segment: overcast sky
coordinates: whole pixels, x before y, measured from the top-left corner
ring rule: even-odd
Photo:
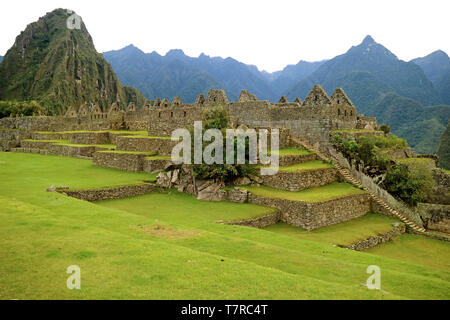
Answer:
[[[450,0],[375,0],[371,1],[355,0],[326,1],[316,0],[303,1],[299,0],[229,0],[225,1],[205,0],[158,0],[140,1],[136,0],[104,1],[68,0],[64,1],[44,0],[34,1],[14,0],[3,3],[0,13],[0,55],[4,55],[12,45],[17,35],[30,23],[58,7],[72,9],[82,17],[99,52],[119,49],[129,44],[133,44],[146,52],[156,51],[163,55],[170,49],[182,49],[187,55],[196,56],[203,52],[211,56],[232,57],[245,63],[257,65],[260,70],[275,71],[301,60],[314,61],[331,58],[346,51],[353,45],[359,44],[367,34],[388,48],[401,59],[406,61],[429,54],[439,48],[450,54]]]

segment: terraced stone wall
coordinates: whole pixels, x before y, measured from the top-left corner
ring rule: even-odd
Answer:
[[[285,190],[294,191],[298,191],[312,188],[326,185],[338,180],[339,178],[339,174],[337,170],[333,168],[327,169],[313,170],[309,170],[294,172],[286,172],[280,171],[275,175],[268,175],[262,176],[263,184],[272,187]]]
[[[179,142],[171,141],[171,139],[154,138],[144,137],[136,137],[131,135],[129,136],[120,136],[116,138],[116,146],[118,150],[135,151],[152,151],[157,153],[160,155],[171,155],[173,147]]]
[[[251,219],[226,223],[229,225],[235,225],[252,227],[257,228],[263,228],[276,223],[280,220],[280,213],[275,213],[273,214],[267,215],[262,217]]]
[[[150,155],[142,154],[120,153],[114,152],[95,152],[93,155],[93,164],[99,166],[112,168],[127,171],[138,172],[142,172],[144,167],[144,158]]]
[[[355,195],[319,203],[310,203],[281,199],[260,197],[250,193],[248,198],[249,202],[261,205],[265,205],[279,209],[281,214],[281,220],[289,224],[309,230],[313,230],[320,227],[331,225],[357,218],[364,215],[370,211],[370,198],[368,194]]]
[[[345,248],[358,251],[366,250],[367,249],[389,241],[394,237],[402,234],[406,232],[406,228],[405,224],[399,224],[393,228],[394,229],[390,231],[383,234],[377,235],[379,236],[370,237],[346,247]]]
[[[112,199],[118,199],[131,197],[146,194],[154,191],[157,187],[151,184],[141,184],[139,185],[130,185],[107,188],[100,189],[84,190],[56,190],[59,192],[78,199],[92,202],[105,200]]]
[[[144,159],[143,170],[144,172],[151,173],[164,170],[166,168],[171,164],[172,164],[172,161],[168,160],[148,159]]]

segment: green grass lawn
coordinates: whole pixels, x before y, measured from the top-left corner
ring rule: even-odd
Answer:
[[[366,250],[366,252],[377,255],[409,262],[441,269],[448,271],[450,268],[450,243],[442,241],[437,242],[433,239],[427,238],[412,234],[404,234],[397,237],[394,240]]]
[[[297,156],[310,155],[315,153],[309,150],[300,148],[295,148],[291,147],[289,148],[283,148],[278,150],[278,152],[274,151],[269,151],[269,154],[274,153],[274,154],[278,153],[279,156]]]
[[[330,164],[320,160],[314,160],[312,161],[306,162],[298,164],[296,164],[279,168],[279,171],[284,172],[296,172],[314,170],[333,168],[334,166]]]
[[[364,191],[349,184],[345,183],[333,182],[333,183],[323,186],[295,192],[278,189],[266,186],[261,186],[257,187],[251,186],[244,186],[239,188],[247,190],[252,193],[259,196],[297,201],[310,202],[310,203],[326,201],[347,196],[366,193]]]
[[[395,219],[384,216],[380,214],[370,213],[365,216],[338,224],[320,228],[312,231],[308,231],[281,222],[267,227],[264,229],[266,230],[286,235],[297,238],[311,241],[327,243],[334,245],[348,246],[369,237],[388,232],[394,229],[392,224],[399,221]]]
[[[348,250],[265,230],[214,223],[219,219],[230,219],[267,213],[268,208],[234,203],[197,201],[193,197],[175,192],[168,194],[158,193],[127,199],[98,203],[90,203],[44,190],[52,185],[79,188],[91,188],[138,183],[150,179],[151,175],[94,167],[90,160],[30,154],[0,152],[0,299],[340,299],[448,299],[450,280],[450,270],[403,260]],[[367,280],[366,268],[370,265],[381,266],[383,291],[372,291],[360,285]],[[81,290],[68,290],[66,268],[71,265],[78,265],[81,269]],[[440,253],[448,255],[448,249]]]

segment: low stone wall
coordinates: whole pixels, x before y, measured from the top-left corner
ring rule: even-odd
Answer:
[[[366,250],[367,249],[389,241],[394,237],[402,234],[406,232],[406,226],[403,224],[398,223],[398,225],[394,226],[394,229],[388,232],[379,235],[374,237],[370,237],[361,241],[359,241],[349,246],[343,247],[345,248],[358,251]]]
[[[425,203],[419,203],[415,209],[421,217],[424,223],[424,227],[428,230],[432,231],[436,231],[450,234],[450,205],[433,204]]]
[[[297,172],[286,172],[280,171],[275,175],[268,175],[262,176],[263,184],[272,187],[285,190],[294,191],[299,191],[315,187],[323,186],[331,183],[338,180],[339,174],[337,170],[333,168],[328,169],[310,170],[301,171]]]
[[[252,227],[257,228],[263,228],[276,223],[280,220],[280,213],[276,213],[268,215],[265,216],[252,219],[226,223],[229,225],[235,225]]]
[[[21,143],[21,147],[24,148],[32,148],[43,149],[47,150],[53,144],[55,144],[55,142],[48,141],[42,140],[23,140]]]
[[[0,139],[0,151],[12,151],[12,150],[20,145],[20,141],[14,140],[4,140]]]
[[[318,160],[318,156],[315,154],[309,154],[311,155],[307,155],[287,156],[280,156],[279,159],[279,166],[288,166],[292,165],[311,161],[316,160]]]
[[[281,220],[289,224],[309,230],[313,230],[320,227],[331,225],[357,218],[364,215],[370,211],[370,198],[368,194],[355,195],[336,199],[324,202],[314,203],[310,203],[281,199],[260,197],[250,193],[247,200],[252,203],[273,207],[279,209],[281,214]]]
[[[93,164],[99,166],[112,168],[126,171],[139,172],[143,172],[144,161],[145,157],[151,156],[148,154],[137,154],[127,153],[105,152],[95,152],[93,155]]]
[[[109,134],[108,132],[78,132],[74,133],[65,133],[65,134],[70,143],[77,144],[84,144],[88,145],[99,144],[106,144],[110,143]]]
[[[53,140],[66,139],[66,138],[65,134],[61,133],[51,132],[32,132],[31,135],[32,139],[35,140]]]
[[[400,149],[395,149],[388,152],[388,155],[394,159],[411,158],[415,157],[415,156],[410,148],[398,148]]]
[[[96,148],[92,146],[73,146],[67,145],[51,144],[47,149],[48,153],[46,154],[62,156],[75,157],[92,157],[95,152],[96,152]]]
[[[151,184],[141,184],[139,185],[130,185],[99,189],[83,190],[58,190],[56,191],[71,197],[91,202],[112,199],[118,199],[131,197],[146,194],[154,191],[157,187]]]
[[[171,155],[173,147],[179,142],[173,141],[170,139],[163,139],[142,137],[124,136],[120,136],[116,138],[116,146],[118,150],[135,151],[153,151],[161,155]]]
[[[244,203],[248,202],[249,192],[246,190],[240,190],[240,189],[236,187],[236,188],[227,191],[227,200],[234,202],[240,203]]]
[[[144,159],[143,167],[143,171],[149,173],[153,173],[159,171],[161,171],[168,167],[173,162],[170,160],[150,159]]]
[[[15,148],[19,146],[20,146],[20,141],[25,138],[28,138],[29,136],[26,131],[17,129],[8,129],[0,128],[0,151],[11,151],[11,149]]]

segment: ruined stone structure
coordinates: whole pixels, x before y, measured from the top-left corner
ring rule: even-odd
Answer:
[[[280,128],[289,129],[291,135],[299,136],[318,146],[329,141],[329,130],[340,129],[372,128],[376,127],[376,119],[357,115],[356,109],[343,90],[338,87],[330,98],[320,86],[316,84],[303,103],[298,99],[294,102],[289,102],[285,97],[281,98],[279,103],[271,103],[267,101],[260,101],[252,94],[245,90],[241,94],[237,102],[229,102],[224,90],[210,90],[206,99],[200,94],[194,104],[184,104],[178,96],[171,103],[166,99],[157,99],[152,102],[147,100],[144,107],[137,109],[134,103],[130,103],[126,110],[121,110],[115,102],[106,113],[97,106],[93,105],[89,106],[83,104],[77,111],[71,106],[64,116],[48,117],[36,117],[6,118],[0,119],[0,127],[19,130],[22,134],[21,139],[26,138],[34,131],[108,130],[124,129],[129,130],[146,130],[151,135],[163,135],[170,136],[172,131],[178,128],[185,128],[192,126],[193,122],[201,120],[204,108],[213,108],[219,106],[226,108],[229,112],[233,125],[243,125],[253,128]],[[4,150],[15,146],[9,142],[5,144],[3,140],[7,140],[0,135],[0,146]]]

